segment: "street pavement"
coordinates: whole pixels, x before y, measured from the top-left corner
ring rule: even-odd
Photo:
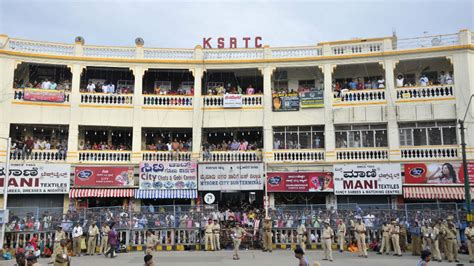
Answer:
[[[191,266],[216,266],[229,265],[236,266],[240,265],[245,266],[255,265],[262,266],[294,266],[298,265],[291,250],[277,250],[272,253],[264,253],[258,250],[240,251],[241,260],[237,261],[232,260],[232,250],[225,251],[210,252],[196,251],[186,251],[154,252],[155,265]],[[356,254],[352,254],[347,252],[342,253],[334,252],[334,261],[332,262],[322,260],[324,253],[320,250],[306,252],[311,266],[316,260],[323,266],[329,265],[338,266],[343,266],[369,265],[378,266],[382,265],[391,266],[416,266],[420,258],[406,254],[402,257],[398,257],[369,253],[369,258],[358,258]],[[72,266],[79,265],[96,266],[144,265],[143,260],[144,254],[141,252],[129,252],[131,253],[120,254],[115,258],[106,258],[102,255],[74,257],[71,264]],[[460,255],[461,263],[431,262],[430,265],[465,265],[469,265],[467,255]],[[40,259],[39,262],[42,266],[48,265],[49,259]],[[0,265],[13,265],[14,261],[0,261]]]

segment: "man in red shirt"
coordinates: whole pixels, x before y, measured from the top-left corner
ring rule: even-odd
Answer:
[[[26,148],[26,154],[28,159],[31,154],[32,150],[34,146],[34,142],[32,138],[30,137],[28,137],[25,142]]]

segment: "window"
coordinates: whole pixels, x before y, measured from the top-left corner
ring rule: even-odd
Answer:
[[[273,149],[317,149],[324,148],[324,126],[289,126],[287,127],[274,127],[273,132]]]
[[[407,123],[402,123],[399,125],[400,133],[400,146],[415,146],[438,145],[452,145],[457,144],[456,125],[456,121],[449,121],[445,122],[429,122]]]
[[[388,145],[386,127],[386,125],[380,124],[376,125],[343,125],[335,127],[336,148],[344,148],[377,147],[387,147]]]

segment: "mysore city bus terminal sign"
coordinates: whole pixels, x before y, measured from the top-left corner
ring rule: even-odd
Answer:
[[[232,49],[241,48],[262,48],[263,46],[261,42],[263,37],[257,36],[255,37],[244,37],[240,38],[232,37],[227,38],[221,37],[214,38],[212,37],[203,37],[202,47],[205,49],[210,49],[214,48],[223,49],[228,48]]]

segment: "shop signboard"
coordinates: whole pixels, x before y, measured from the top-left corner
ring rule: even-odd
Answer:
[[[132,166],[76,166],[75,169],[74,183],[75,187],[129,187],[134,185],[134,167]]]
[[[14,163],[10,165],[10,173],[8,183],[8,193],[13,194],[68,194],[70,189],[70,175],[71,169],[69,164],[55,164],[33,163]],[[0,167],[0,190],[3,194],[4,192],[5,171],[3,163]]]
[[[272,107],[273,111],[277,112],[284,111],[299,111],[300,103],[300,101],[299,96],[297,92],[293,92],[289,93],[277,93],[272,95]]]
[[[263,165],[260,163],[232,163],[228,164],[199,164],[199,191],[239,191],[258,190],[262,190],[264,181],[263,178]]]
[[[319,108],[324,107],[324,91],[322,90],[313,90],[315,91],[301,92],[300,95],[300,104],[301,108]]]
[[[334,187],[333,186],[333,180],[332,173],[328,172],[268,172],[267,175],[267,191],[270,192],[332,192]]]
[[[393,163],[381,164],[338,164],[334,165],[334,193],[337,195],[398,195],[402,194],[402,180],[400,164]]]
[[[241,108],[242,106],[242,95],[240,94],[227,94],[223,95],[223,107],[226,108]]]
[[[404,164],[404,168],[405,178],[404,183],[409,184],[464,184],[464,177],[465,177],[461,162],[431,162],[429,163],[412,163]],[[474,181],[474,162],[468,162],[467,166],[469,178],[471,185]]]
[[[139,188],[145,190],[159,190],[188,189],[197,190],[197,164],[193,161],[146,161],[140,163]]]

